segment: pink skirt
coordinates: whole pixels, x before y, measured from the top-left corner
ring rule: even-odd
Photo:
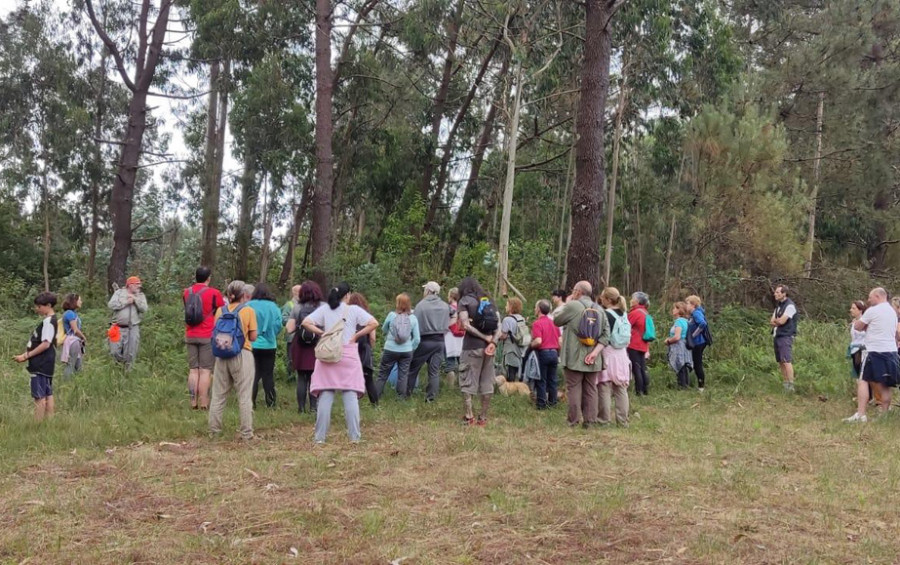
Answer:
[[[620,384],[626,385],[630,382],[631,374],[631,363],[628,357],[626,348],[616,349],[611,346],[606,346],[602,351],[605,367],[600,376],[599,382],[614,382]]]
[[[343,354],[341,360],[336,363],[325,363],[317,359],[312,374],[310,392],[313,396],[318,396],[319,392],[327,390],[354,391],[361,397],[365,394],[365,383],[358,351],[358,345],[353,343],[343,345]]]

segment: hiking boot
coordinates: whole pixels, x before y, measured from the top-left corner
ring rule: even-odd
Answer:
[[[784,382],[784,391],[788,393],[794,393],[795,391],[795,386],[793,382]]]
[[[462,425],[466,426],[470,426],[475,425],[475,418],[473,417],[464,417],[461,422]]]
[[[865,423],[869,420],[865,414],[854,413],[851,417],[845,418],[843,420],[844,422],[853,423]]]

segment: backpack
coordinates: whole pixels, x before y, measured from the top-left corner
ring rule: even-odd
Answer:
[[[520,347],[528,347],[532,340],[531,332],[525,319],[525,318],[520,315],[515,315],[513,316],[517,323],[516,332],[515,336],[512,336],[515,344]]]
[[[653,318],[648,312],[645,317],[645,329],[642,338],[644,342],[652,342],[657,339],[656,335],[655,324]]]
[[[590,307],[586,307],[582,313],[578,327],[576,331],[576,335],[582,344],[589,347],[593,347],[597,344],[601,334],[602,328],[602,321],[599,317],[605,315],[596,303],[592,303]]]
[[[203,309],[202,294],[209,289],[205,287],[198,292],[194,292],[192,288],[188,289],[188,294],[184,301],[184,318],[186,326],[197,326],[203,323],[205,319]]]
[[[313,303],[309,303],[305,305],[302,305],[295,319],[296,327],[294,335],[294,339],[297,343],[308,346],[312,346],[316,345],[319,339],[318,335],[305,328],[301,325],[304,319],[314,312],[319,306]]]
[[[212,341],[212,352],[215,357],[225,359],[233,358],[239,355],[244,347],[245,339],[239,316],[240,311],[245,307],[241,305],[233,310],[229,311],[226,306],[222,306],[222,313],[216,321],[213,332]]]
[[[316,346],[314,351],[316,359],[325,363],[337,363],[342,359],[343,353],[343,334],[346,323],[346,319],[342,317],[335,325],[321,336]]]
[[[63,317],[61,317],[57,320],[56,327],[56,331],[55,338],[54,342],[57,347],[61,347],[64,343],[67,336],[65,331],[65,327]]]
[[[614,316],[616,320],[610,336],[610,345],[615,349],[623,349],[627,347],[631,339],[631,325],[626,315],[619,315],[612,309],[608,309],[607,312]]]
[[[403,344],[410,340],[412,333],[412,326],[409,313],[403,313],[398,315],[391,321],[389,332],[394,342],[398,344]]]
[[[495,333],[499,326],[499,317],[497,309],[488,297],[481,297],[479,303],[476,313],[473,317],[472,324],[480,333],[487,335],[491,335]]]

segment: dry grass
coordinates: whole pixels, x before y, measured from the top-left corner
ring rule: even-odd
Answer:
[[[518,406],[523,399],[499,398],[497,415],[486,429],[455,426],[456,398],[446,398],[436,407],[387,405],[383,411],[364,410],[364,444],[349,445],[337,413],[329,446],[315,448],[311,443],[311,422],[262,430],[260,439],[250,444],[202,439],[55,455],[20,467],[0,482],[0,563],[387,563],[401,559],[405,563],[900,563],[900,528],[898,524],[900,461],[896,446],[898,420],[892,418],[857,428],[839,423],[846,406],[809,399],[766,397],[703,401],[670,392],[642,406],[630,429],[568,430],[562,410],[538,415]]]

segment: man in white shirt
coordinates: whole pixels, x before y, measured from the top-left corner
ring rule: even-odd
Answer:
[[[868,302],[870,306],[854,324],[854,328],[859,331],[866,330],[865,345],[867,353],[862,370],[863,379],[872,384],[881,394],[881,411],[885,412],[890,409],[892,388],[900,382],[900,360],[897,349],[897,337],[898,315],[888,301],[887,291],[880,287],[872,290],[869,295]],[[857,398],[862,407],[846,421],[855,422],[866,422],[865,408],[868,398]]]

